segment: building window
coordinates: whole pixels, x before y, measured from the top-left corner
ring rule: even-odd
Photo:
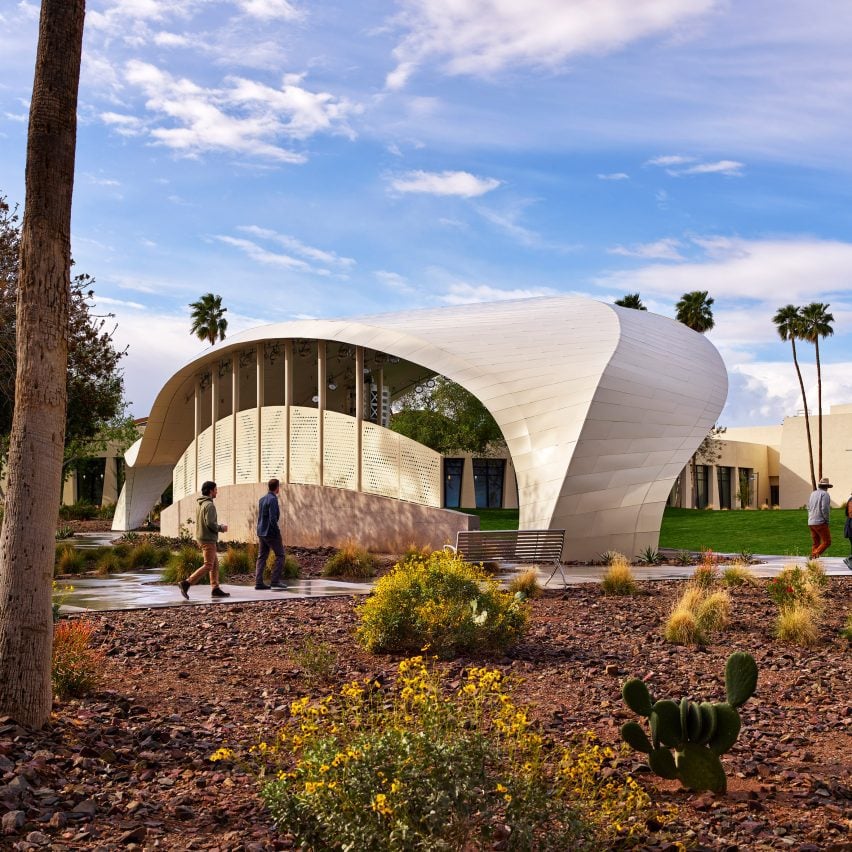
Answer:
[[[464,458],[444,458],[443,462],[444,472],[444,508],[459,508],[461,504],[462,476],[463,476]]]
[[[102,500],[106,458],[90,458],[78,462],[76,466],[77,482],[77,501],[99,506]]]
[[[736,496],[738,502],[741,509],[749,507],[753,507],[756,497],[756,477],[752,468],[739,468],[738,483],[738,490]]]
[[[705,509],[709,504],[709,487],[710,479],[709,474],[710,468],[706,465],[696,465],[696,508]]]
[[[720,509],[733,509],[731,487],[733,475],[733,468],[720,465],[717,469],[719,504]]]
[[[476,508],[503,508],[503,488],[505,472],[505,459],[473,459],[474,484],[476,501]]]

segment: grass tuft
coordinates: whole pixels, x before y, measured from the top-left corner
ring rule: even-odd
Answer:
[[[534,568],[530,568],[514,577],[509,584],[507,589],[509,593],[514,594],[520,593],[528,598],[538,597],[542,592],[542,588],[538,581],[538,571]]]
[[[781,609],[776,622],[776,635],[779,640],[805,647],[811,647],[817,644],[819,640],[818,626],[815,614],[811,608],[800,603],[795,603],[790,606]]]
[[[623,555],[617,554],[601,581],[604,593],[608,595],[627,596],[635,594],[637,590],[635,579],[627,560]]]

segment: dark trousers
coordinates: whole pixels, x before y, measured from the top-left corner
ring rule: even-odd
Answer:
[[[271,577],[271,584],[279,584],[281,580],[285,556],[285,551],[280,533],[268,536],[259,536],[258,558],[256,564],[255,585],[263,583],[264,570],[270,550],[276,555]]]

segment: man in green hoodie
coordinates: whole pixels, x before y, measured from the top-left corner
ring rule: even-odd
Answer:
[[[217,495],[216,482],[206,481],[202,485],[196,513],[196,537],[204,557],[204,564],[186,579],[179,582],[180,592],[187,600],[189,588],[209,573],[211,588],[211,598],[228,598],[230,594],[220,588],[219,583],[217,550],[218,534],[227,531],[227,525],[218,523],[217,513],[213,500]]]

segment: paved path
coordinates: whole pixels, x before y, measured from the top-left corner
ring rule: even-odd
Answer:
[[[373,584],[338,581],[322,578],[291,581],[286,591],[257,591],[251,586],[223,584],[223,588],[232,594],[228,599],[211,599],[208,585],[198,585],[191,588],[189,601],[183,600],[176,585],[164,585],[159,582],[159,570],[115,574],[108,578],[87,577],[70,580],[74,590],[61,596],[63,611],[110,610],[137,609],[216,603],[220,605],[297,598],[368,594]],[[671,579],[689,579],[695,566],[666,566],[632,566],[633,575],[640,580]],[[804,564],[804,558],[764,555],[754,557],[762,562],[750,567],[758,577],[774,577],[788,564]],[[605,566],[584,565],[580,566],[564,566],[566,585],[599,582],[606,570]],[[828,576],[852,576],[841,557],[829,557],[821,560]],[[563,585],[558,571],[548,584],[548,588],[559,588]],[[542,584],[549,577],[550,569],[539,569]]]

